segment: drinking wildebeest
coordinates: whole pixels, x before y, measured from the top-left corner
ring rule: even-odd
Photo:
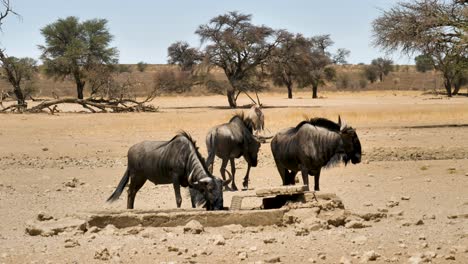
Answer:
[[[246,174],[243,181],[244,190],[248,188],[250,168],[257,166],[257,158],[260,144],[252,133],[253,132],[251,121],[244,119],[243,114],[237,114],[232,117],[228,123],[219,125],[211,129],[207,135],[206,142],[208,153],[207,164],[210,171],[212,173],[215,155],[222,159],[222,163],[220,171],[224,180],[225,178],[225,169],[229,160],[231,164],[232,184],[232,189],[237,190],[235,182],[235,159],[243,156],[248,165]]]
[[[135,196],[138,191],[148,179],[155,184],[173,184],[176,198],[177,207],[180,208],[182,201],[180,190],[180,186],[184,187],[188,186],[202,193],[206,203],[205,205],[207,210],[219,210],[223,209],[223,195],[222,191],[223,185],[227,185],[230,180],[224,181],[213,176],[208,170],[204,161],[191,137],[185,132],[181,132],[169,141],[144,141],[134,145],[128,150],[128,165],[125,173],[113,194],[106,201],[111,202],[117,200],[128,182],[130,181],[128,192],[127,209],[133,209]],[[196,203],[192,200],[192,206]]]
[[[301,171],[304,185],[309,185],[308,179],[308,175],[314,176],[315,185],[313,190],[320,191],[319,183],[321,167],[328,167],[343,161],[346,165],[350,160],[354,164],[361,162],[361,145],[355,129],[341,122],[340,116],[337,123],[323,118],[315,118],[303,121],[293,128],[286,129],[276,134],[271,143],[271,148],[277,168],[283,181],[283,185],[294,185],[296,172]]]
[[[253,105],[248,112],[247,115],[246,119],[251,121],[253,129],[255,130],[255,135],[258,136],[258,134],[263,132],[264,130],[264,115],[262,111],[260,106],[256,105]]]

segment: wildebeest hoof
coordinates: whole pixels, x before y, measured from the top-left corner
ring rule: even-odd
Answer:
[[[232,191],[232,190],[229,186],[225,186],[224,189],[224,191]]]
[[[231,191],[238,191],[238,189],[236,185],[232,185]]]

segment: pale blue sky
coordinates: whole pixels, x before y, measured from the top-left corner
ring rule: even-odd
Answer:
[[[20,57],[29,56],[37,59],[40,55],[36,45],[43,44],[44,40],[40,33],[42,27],[57,20],[69,16],[76,16],[83,20],[94,18],[104,18],[109,21],[108,26],[115,38],[113,44],[120,50],[120,63],[136,63],[140,61],[151,63],[167,63],[167,47],[175,41],[184,40],[197,47],[200,45],[199,38],[194,32],[200,24],[206,24],[212,17],[231,11],[238,11],[253,15],[253,23],[266,25],[276,29],[286,29],[294,33],[301,33],[306,36],[322,34],[330,34],[335,43],[332,49],[345,48],[352,51],[348,61],[355,64],[362,62],[369,63],[373,58],[385,56],[383,52],[371,46],[371,21],[381,14],[381,9],[387,9],[397,2],[392,0],[340,0],[330,1],[308,0],[238,0],[234,1],[190,0],[147,1],[141,0],[125,1],[117,0],[10,0],[13,6],[22,16],[21,20],[12,16],[7,18],[0,33],[0,47],[6,48],[8,55]],[[386,56],[401,64],[413,64],[413,59],[399,54]]]

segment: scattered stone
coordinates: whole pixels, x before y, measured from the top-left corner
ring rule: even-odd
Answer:
[[[26,233],[32,236],[52,236],[67,231],[76,231],[74,230],[86,231],[86,226],[87,224],[85,220],[78,219],[72,218],[62,218],[64,219],[51,220],[47,221],[35,222],[31,222],[27,223]]]
[[[247,256],[247,252],[243,251],[238,254],[238,258],[242,260],[247,259],[248,255]]]
[[[79,180],[76,178],[72,178],[71,180],[65,183],[64,184],[65,187],[75,188],[76,187],[79,185]]]
[[[310,263],[316,263],[316,260],[313,258],[309,258],[307,261]]]
[[[338,263],[343,264],[350,264],[353,262],[345,256],[343,256],[340,258],[340,262]]]
[[[105,235],[109,235],[109,236],[117,234],[118,232],[117,228],[113,225],[111,224],[109,224],[105,226],[100,232],[100,234]]]
[[[415,224],[416,225],[424,225],[424,221],[421,219],[420,219],[416,221]]]
[[[95,252],[94,259],[102,260],[105,261],[110,260],[110,254],[107,248],[106,249],[105,247],[100,249]]]
[[[179,248],[178,248],[174,246],[168,246],[167,248],[168,252],[179,252]]]
[[[252,252],[253,252],[257,251],[257,247],[255,246],[253,246],[248,249]]]
[[[41,221],[45,221],[53,219],[53,216],[52,216],[47,213],[43,212],[39,212],[37,216],[37,220]]]
[[[335,210],[333,211],[326,211],[322,213],[322,211],[319,215],[320,218],[325,220],[328,224],[336,227],[345,225],[345,219],[346,221],[347,213],[346,214],[345,210]]]
[[[281,262],[281,258],[279,256],[275,256],[264,260],[265,263],[276,263]]]
[[[50,150],[46,147],[45,147],[41,149],[43,150],[41,151],[45,151],[43,152]]]
[[[410,196],[403,196],[402,195],[401,200],[410,200]]]
[[[225,238],[221,235],[216,235],[214,236],[214,240],[213,244],[216,245],[225,245]]]
[[[394,211],[389,213],[390,218],[391,217],[401,216],[405,213],[404,212],[403,210],[397,210],[399,211]]]
[[[274,238],[267,238],[262,241],[266,244],[272,244],[277,242],[278,241]]]
[[[399,202],[394,199],[389,199],[391,200],[387,201],[386,206],[390,208],[391,208],[395,207],[399,205]]]
[[[430,182],[433,181],[429,178],[426,178],[425,180],[426,182]]]
[[[325,260],[326,258],[326,254],[323,252],[319,252],[317,255],[318,258],[322,260]]]
[[[373,206],[373,203],[369,202],[367,202],[363,204],[364,206],[368,207]]]
[[[245,230],[245,228],[238,224],[230,224],[232,225],[227,225],[222,228],[224,228],[228,230],[229,231],[234,234],[239,233],[243,233]]]
[[[372,221],[370,220],[378,221],[382,218],[388,217],[387,216],[387,214],[382,212],[375,213],[371,212],[367,212],[369,213],[362,213],[354,214],[357,216],[361,218],[366,221]]]
[[[388,211],[388,209],[386,208],[378,208],[377,210],[378,212],[387,213]]]
[[[398,181],[402,180],[404,178],[400,177],[396,177],[394,178],[393,179],[393,180]]]
[[[409,263],[412,264],[419,264],[423,262],[423,260],[421,256],[419,255],[421,254],[415,256],[411,256],[408,260]]]
[[[423,242],[421,245],[421,248],[428,248],[428,246],[429,246],[427,242]]]
[[[450,254],[451,255],[446,255],[445,258],[445,260],[455,260],[455,256]]]
[[[436,219],[436,216],[432,214],[433,215],[423,215],[423,219],[426,220],[431,219],[432,220]]]
[[[77,240],[71,239],[66,239],[65,242],[64,247],[67,248],[72,248],[78,246],[80,246],[79,242]]]
[[[377,260],[380,256],[380,254],[379,254],[373,250],[369,251],[368,251],[363,254],[363,259],[369,261],[373,261]]]
[[[351,229],[357,229],[369,227],[372,225],[363,222],[361,221],[357,221],[353,220],[351,221],[347,223],[346,223],[345,227]]]
[[[204,230],[204,229],[200,222],[199,222],[195,220],[192,220],[186,224],[183,229],[184,233],[199,234],[203,232]]]
[[[432,251],[427,251],[423,253],[423,257],[424,259],[429,261],[433,259],[437,256],[437,253],[436,253]]]
[[[426,237],[424,235],[420,235],[418,239],[421,240],[426,240]]]

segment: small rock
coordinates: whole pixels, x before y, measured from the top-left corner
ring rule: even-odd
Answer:
[[[428,248],[428,246],[429,246],[427,242],[423,242],[421,245],[421,248]]]
[[[370,202],[367,202],[363,204],[364,206],[369,207],[374,205]]]
[[[418,239],[421,240],[426,240],[426,237],[424,235],[420,235]]]
[[[357,221],[353,220],[351,221],[347,223],[346,223],[345,227],[351,229],[357,229],[364,228],[372,226],[368,224],[361,221]]]
[[[420,219],[416,221],[415,224],[416,225],[424,225],[424,221],[421,219]]]
[[[423,215],[423,219],[426,220],[431,219],[432,220],[436,219],[436,216],[432,214],[433,215]]]
[[[319,252],[317,255],[318,258],[322,260],[325,260],[326,258],[326,254],[323,252]]]
[[[378,208],[377,210],[378,212],[387,213],[388,211],[388,209],[386,208]]]
[[[447,260],[455,260],[455,256],[450,254],[451,255],[446,255],[445,258]]]
[[[410,200],[410,196],[403,196],[402,195],[401,200]]]
[[[225,245],[225,238],[221,235],[216,235],[214,238],[214,243],[212,244],[217,245]]]
[[[184,233],[199,234],[203,232],[204,230],[204,229],[200,222],[199,222],[195,220],[192,220],[186,224],[183,229]]]
[[[110,259],[110,254],[107,248],[104,247],[99,250],[96,251],[94,257],[94,259],[102,260],[106,261]]]
[[[309,258],[307,261],[310,263],[316,263],[316,260],[313,258]]]
[[[267,238],[262,241],[266,244],[272,244],[277,242],[278,241],[274,238]]]
[[[46,151],[50,150],[46,147],[42,148],[42,151]]]
[[[412,264],[419,264],[423,262],[423,260],[421,256],[419,255],[415,255],[417,256],[411,256],[408,260],[409,263]]]
[[[247,257],[247,252],[242,251],[242,253],[241,251],[238,255],[238,258],[242,260],[246,259],[248,256]]]
[[[78,246],[80,246],[79,242],[77,240],[71,239],[66,239],[65,242],[64,247],[67,248],[72,248]]]
[[[430,182],[433,181],[429,178],[426,178],[425,180],[426,182]]]
[[[392,200],[387,201],[386,206],[390,208],[391,208],[395,207],[399,205],[399,202],[394,199],[390,199]]]
[[[53,219],[53,217],[47,213],[43,212],[39,212],[37,216],[37,219],[40,221],[45,221]]]
[[[178,248],[174,246],[168,246],[167,248],[168,252],[179,252],[179,248]]]
[[[398,181],[402,180],[404,178],[400,177],[396,177],[394,178],[393,179],[393,180]]]
[[[96,226],[94,226],[90,227],[87,231],[89,233],[96,233],[100,231],[100,228]]]
[[[264,260],[265,263],[276,263],[281,262],[281,260],[279,256],[275,256]]]
[[[426,260],[431,260],[437,256],[437,253],[431,251],[427,251],[423,253],[423,258]]]
[[[257,251],[257,247],[255,246],[253,246],[248,249],[252,252],[253,252]]]
[[[380,256],[381,255],[377,253],[373,250],[369,251],[368,251],[363,254],[363,259],[369,261],[373,261],[377,260]]]
[[[340,262],[338,263],[343,264],[350,264],[353,262],[345,256],[343,256],[340,258]]]

